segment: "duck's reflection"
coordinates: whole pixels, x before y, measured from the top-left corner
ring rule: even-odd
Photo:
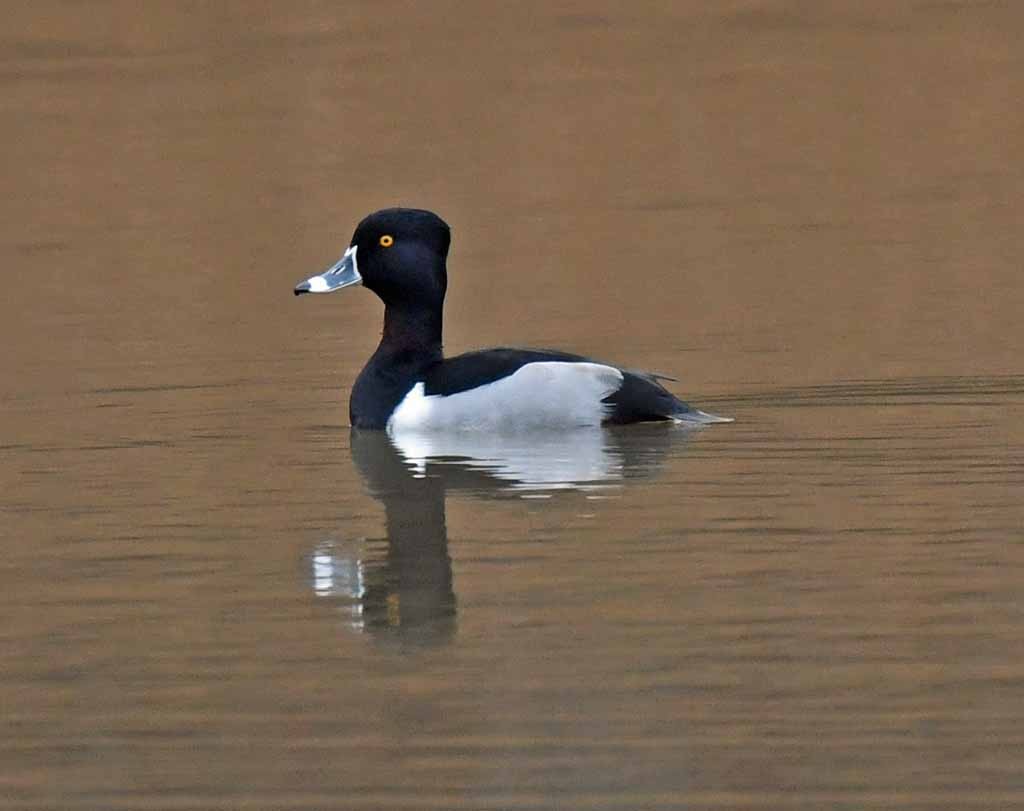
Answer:
[[[449,640],[456,630],[456,607],[445,515],[445,494],[459,491],[474,497],[551,497],[564,490],[596,491],[614,489],[626,480],[656,473],[672,448],[680,449],[689,433],[671,425],[649,425],[618,429],[584,429],[554,433],[517,434],[510,436],[457,433],[434,435],[410,434],[391,437],[382,432],[351,432],[352,458],[370,493],[383,504],[386,516],[386,537],[346,542],[331,538],[318,545],[312,556],[312,585],[317,595],[334,600],[354,629],[412,644],[431,645]]]

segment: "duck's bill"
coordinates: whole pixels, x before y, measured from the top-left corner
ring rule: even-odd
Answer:
[[[357,246],[353,245],[346,250],[342,258],[334,265],[319,275],[313,276],[298,284],[294,289],[294,295],[300,295],[306,293],[329,293],[349,286],[361,284],[362,278],[359,272],[356,256]]]

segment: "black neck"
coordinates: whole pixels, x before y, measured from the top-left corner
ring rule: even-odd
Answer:
[[[356,380],[350,399],[350,416],[353,426],[363,428],[384,428],[393,409],[410,390],[425,368],[442,360],[441,325],[441,310],[433,311],[422,307],[410,308],[391,304],[386,307],[383,334],[379,345]]]
[[[401,305],[389,304],[385,310],[383,334],[380,344],[375,355],[400,356],[407,361],[428,363],[442,360],[442,312],[419,307],[405,307]]]

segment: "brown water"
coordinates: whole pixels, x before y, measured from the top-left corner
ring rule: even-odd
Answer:
[[[1021,259],[1024,254],[1024,8],[1017,3],[375,3],[9,4],[0,38],[0,107],[5,193],[0,197],[1,353],[0,807],[14,809],[995,809],[1024,807],[1024,390]],[[396,448],[381,436],[349,436],[347,390],[379,334],[380,306],[365,290],[296,301],[291,286],[336,259],[360,216],[396,203],[434,208],[454,225],[446,344],[452,352],[497,342],[556,346],[679,376],[676,391],[738,422],[689,435],[663,426]]]

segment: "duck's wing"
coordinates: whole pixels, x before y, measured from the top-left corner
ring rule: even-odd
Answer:
[[[429,430],[474,430],[517,431],[527,429],[555,429],[576,426],[597,426],[606,420],[611,410],[606,398],[621,387],[624,373],[612,366],[591,362],[574,355],[536,350],[497,349],[471,353],[431,364],[391,415],[388,425],[391,432]]]
[[[623,371],[623,382],[620,388],[604,399],[612,408],[606,422],[613,424],[623,424],[646,421],[672,420],[676,422],[691,424],[706,424],[720,422],[732,422],[732,418],[720,417],[697,409],[677,397],[660,384],[659,380],[675,380],[665,375],[636,371]]]
[[[568,363],[593,362],[582,356],[553,350],[500,347],[469,352],[442,360],[427,369],[424,378],[425,394],[449,396],[495,382],[513,375],[529,363],[562,362]]]
[[[645,421],[671,420],[689,423],[731,421],[695,409],[668,391],[659,381],[668,376],[638,371],[627,371],[580,355],[553,350],[502,347],[475,351],[452,357],[432,365],[425,373],[423,395],[440,405],[437,399],[465,395],[448,403],[460,406],[472,396],[475,410],[498,407],[489,400],[501,398],[510,419],[524,419],[528,414],[518,414],[517,409],[539,416],[542,411],[550,410],[552,420],[559,410],[570,421],[594,414],[603,423],[622,424]]]

